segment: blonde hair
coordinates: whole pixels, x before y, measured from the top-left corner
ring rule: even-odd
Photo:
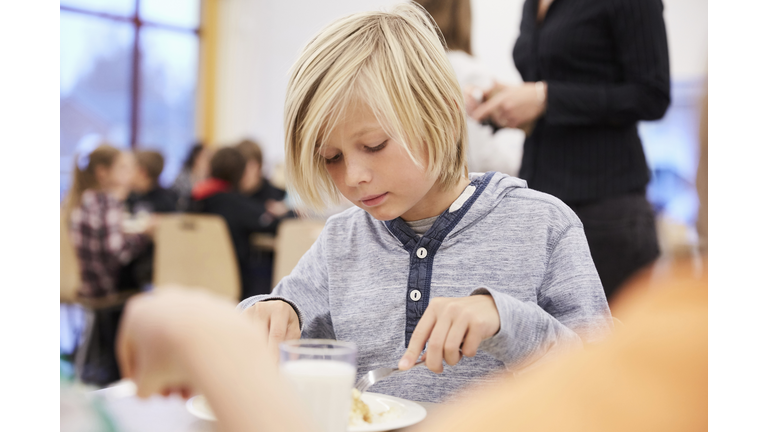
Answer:
[[[397,5],[391,12],[367,12],[350,15],[331,23],[309,42],[292,68],[286,97],[285,112],[286,161],[289,187],[310,208],[322,210],[328,201],[337,202],[339,193],[326,169],[324,159],[318,154],[318,148],[326,144],[328,135],[338,122],[351,99],[356,96],[368,103],[385,132],[403,146],[413,161],[422,168],[424,162],[415,157],[426,151],[426,174],[437,178],[438,184],[445,190],[453,186],[466,174],[466,127],[461,89],[445,53],[446,47],[438,28],[423,8],[413,3]]]

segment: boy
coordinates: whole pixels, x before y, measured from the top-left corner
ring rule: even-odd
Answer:
[[[244,157],[246,161],[246,167],[241,181],[240,192],[249,197],[267,210],[269,217],[276,219],[295,217],[297,216],[288,208],[284,202],[286,195],[285,191],[274,186],[262,175],[263,159],[261,148],[256,142],[246,139],[237,144],[235,147]]]
[[[524,181],[498,173],[468,174],[466,170],[466,129],[462,94],[433,23],[424,10],[412,4],[400,4],[391,12],[360,13],[340,19],[321,31],[306,47],[291,71],[285,110],[287,172],[290,186],[305,204],[319,208],[340,194],[357,206],[330,218],[318,240],[271,294],[245,300],[239,306],[268,340],[273,352],[280,341],[292,338],[328,338],[354,342],[358,349],[358,377],[372,369],[385,366],[412,367],[427,343],[426,367],[395,375],[374,385],[370,390],[412,400],[441,402],[472,381],[485,380],[493,372],[506,369],[519,371],[569,349],[602,339],[613,327],[608,306],[588,249],[581,222],[570,209],[554,197],[528,189]]]
[[[252,275],[250,260],[250,238],[253,233],[260,232],[274,232],[277,221],[272,219],[266,220],[262,217],[265,212],[264,208],[240,193],[239,187],[246,165],[246,161],[239,151],[231,147],[225,147],[218,150],[211,159],[211,173],[209,178],[198,183],[192,191],[192,211],[221,215],[226,221],[237,257],[240,272],[243,298],[257,294],[269,293],[269,289],[259,291],[263,286],[258,284]]]
[[[177,203],[177,197],[175,193],[159,186],[159,179],[164,167],[164,158],[159,152],[155,151],[144,150],[135,152],[135,157],[137,164],[137,168],[132,183],[132,192],[126,201],[130,212],[135,213],[142,209],[149,212],[163,213],[176,211]]]

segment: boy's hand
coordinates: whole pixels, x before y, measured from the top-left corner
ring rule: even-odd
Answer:
[[[428,340],[428,346],[425,355],[427,367],[435,373],[441,373],[443,369],[443,361],[452,366],[458,363],[463,354],[472,357],[476,355],[479,344],[497,333],[500,327],[500,318],[493,298],[489,295],[476,295],[460,298],[433,298],[411,336],[408,349],[397,366],[403,371],[412,367]]]
[[[276,362],[279,357],[279,344],[286,340],[300,339],[301,335],[298,316],[291,305],[281,300],[271,300],[259,302],[247,308],[243,313],[252,323],[256,325],[262,334],[268,337],[268,342],[269,352],[271,352]]]

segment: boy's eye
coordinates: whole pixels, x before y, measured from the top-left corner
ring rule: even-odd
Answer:
[[[365,146],[365,149],[370,152],[376,152],[381,150],[386,147],[388,140],[385,140],[385,141],[378,145],[374,147],[371,147]]]
[[[340,161],[342,157],[342,155],[343,154],[339,153],[337,154],[331,158],[324,158],[326,163],[331,164],[329,163],[334,163]]]

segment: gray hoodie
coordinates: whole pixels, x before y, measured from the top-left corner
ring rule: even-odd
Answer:
[[[455,203],[441,215],[423,236],[416,235],[401,218],[382,222],[356,207],[329,218],[321,235],[291,273],[280,282],[271,294],[247,298],[238,307],[242,310],[259,301],[278,299],[288,302],[298,313],[303,338],[326,338],[354,342],[358,349],[358,378],[370,370],[380,367],[395,367],[406,349],[412,333],[431,298],[492,295],[500,315],[500,331],[482,343],[475,358],[464,357],[456,366],[445,366],[443,374],[436,374],[423,367],[393,376],[371,387],[370,391],[418,401],[441,402],[468,384],[490,380],[492,372],[506,370],[518,372],[566,350],[600,340],[612,330],[612,320],[600,281],[591,258],[581,222],[573,212],[557,198],[527,188],[525,181],[502,173],[470,174],[471,183]]]

